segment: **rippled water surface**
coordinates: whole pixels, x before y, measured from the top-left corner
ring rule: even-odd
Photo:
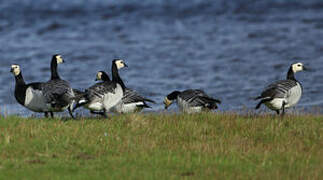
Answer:
[[[89,1],[81,0],[59,1],[42,0],[6,1],[0,0],[0,59],[0,111],[4,113],[29,113],[25,109],[16,103],[13,93],[14,87],[14,78],[9,72],[11,63],[21,64],[24,77],[27,82],[49,80],[49,65],[52,54],[61,53],[67,62],[58,68],[62,77],[70,82],[74,88],[84,89],[94,83],[95,75],[98,70],[110,71],[112,58],[123,58],[130,67],[121,71],[121,75],[127,86],[158,102],[151,110],[158,111],[162,109],[162,100],[165,95],[174,90],[183,90],[189,88],[201,88],[211,95],[222,100],[221,110],[237,110],[254,107],[256,103],[249,98],[258,95],[264,86],[272,81],[285,78],[289,66],[292,62],[301,61],[316,71],[297,74],[297,79],[304,85],[304,94],[297,108],[323,107],[323,25],[323,3],[319,0],[302,1],[274,0],[255,1],[251,0],[224,1],[202,0],[127,0]]]

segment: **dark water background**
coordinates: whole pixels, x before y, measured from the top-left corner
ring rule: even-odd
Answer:
[[[221,110],[234,111],[254,107],[256,103],[248,98],[257,96],[265,85],[275,80],[285,78],[289,65],[294,62],[301,61],[316,71],[297,74],[297,79],[301,81],[304,87],[304,94],[298,106],[299,109],[310,109],[314,107],[323,107],[323,1],[319,0],[205,0],[62,0],[0,0],[0,112],[7,114],[29,114],[29,112],[15,102],[13,93],[14,87],[14,78],[9,72],[11,63],[21,64],[26,82],[49,80],[49,65],[52,55],[56,53],[62,54],[67,63],[59,66],[59,71],[62,77],[70,82],[74,88],[84,89],[94,83],[95,75],[98,70],[110,70],[111,60],[116,57],[125,59],[130,68],[122,70],[121,74],[127,86],[158,102],[151,110],[156,111],[162,110],[162,98],[174,89],[181,90],[189,88],[201,88],[211,95],[222,100]]]

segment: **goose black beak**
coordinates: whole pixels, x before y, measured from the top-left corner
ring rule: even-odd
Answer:
[[[10,70],[11,74],[13,71],[12,67]]]
[[[124,62],[124,67],[128,67],[129,66],[125,63]]]

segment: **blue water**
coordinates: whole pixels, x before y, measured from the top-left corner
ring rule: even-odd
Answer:
[[[84,89],[94,83],[96,71],[103,70],[110,72],[111,60],[115,58],[123,58],[130,67],[121,71],[121,75],[127,86],[158,102],[151,111],[159,111],[163,108],[162,103],[164,96],[174,90],[183,90],[189,88],[201,88],[211,95],[224,101],[219,110],[228,111],[236,111],[253,108],[256,103],[248,98],[258,95],[264,86],[273,81],[285,78],[289,64],[300,61],[316,71],[297,73],[297,79],[304,85],[304,94],[296,109],[310,109],[316,107],[323,107],[323,32],[323,2],[319,0],[302,1],[282,0],[269,0],[257,1],[251,0],[219,1],[209,0],[90,0],[55,0],[14,0],[8,1],[0,0],[0,102],[0,112],[7,114],[31,114],[27,110],[17,104],[13,94],[14,88],[14,78],[9,72],[11,63],[21,65],[26,82],[49,80],[49,63],[52,55],[56,53],[62,54],[67,63],[58,67],[61,77],[69,81],[74,88]]]

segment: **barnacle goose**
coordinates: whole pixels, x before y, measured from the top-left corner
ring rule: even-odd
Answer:
[[[189,89],[181,92],[179,91],[174,91],[166,96],[164,100],[165,109],[167,109],[173,102],[175,99],[177,102],[178,107],[179,105],[180,110],[187,113],[191,113],[200,112],[203,110],[207,110],[218,109],[217,104],[221,104],[221,101],[208,96],[204,91],[197,89]]]
[[[125,88],[125,91],[123,96],[122,101],[115,106],[112,111],[119,113],[128,113],[139,112],[145,108],[151,108],[146,102],[156,103],[154,101],[143,97],[133,90],[128,88]],[[108,81],[110,81],[110,79],[106,72],[102,71],[99,71],[97,74],[97,80]]]
[[[294,74],[300,71],[302,71],[307,70],[303,64],[301,63],[296,63],[291,65],[287,74],[287,79],[285,80],[281,80],[273,83],[267,86],[261,94],[261,95],[255,98],[255,100],[261,99],[261,101],[257,104],[256,109],[260,108],[261,104],[265,104],[268,108],[277,112],[277,114],[280,114],[281,109],[282,113],[283,116],[285,112],[285,108],[289,108],[292,107],[297,104],[301,97],[303,88],[301,84],[295,79],[295,75]]]
[[[60,54],[56,54],[52,56],[51,65],[51,79],[47,82],[43,84],[43,90],[44,96],[46,100],[46,103],[51,113],[52,118],[53,116],[53,112],[61,112],[67,109],[71,117],[74,118],[72,111],[75,95],[73,90],[70,85],[67,81],[61,79],[58,73],[57,68],[58,64],[64,63],[64,61]]]
[[[11,71],[15,77],[16,84],[14,94],[16,99],[18,103],[22,105],[28,109],[34,112],[43,112],[45,113],[45,117],[48,117],[49,109],[47,108],[45,99],[43,93],[43,83],[37,82],[32,83],[28,84],[25,83],[21,70],[19,65],[15,64],[14,64],[12,65],[11,66]]]
[[[102,78],[100,73],[97,73],[95,81],[99,81],[99,80],[103,79],[103,82],[101,82],[97,83],[86,89],[84,93],[80,92],[76,95],[77,103],[74,108],[73,111],[82,106],[88,109],[89,109],[92,114],[99,114],[105,116],[105,112],[101,112],[104,110],[103,103],[103,98],[106,91],[108,91],[109,90],[105,87],[108,87],[111,80],[107,77]]]
[[[124,67],[127,67],[123,60],[119,59],[114,59],[112,62],[112,68],[111,66],[112,74],[112,81],[109,80],[98,83],[85,90],[85,94],[78,100],[77,104],[74,108],[74,110],[79,107],[82,106],[90,110],[91,114],[92,113],[100,114],[106,116],[106,113],[110,111],[116,105],[120,102],[123,96],[124,92],[125,86],[122,80],[119,75],[118,70]],[[101,79],[99,78],[97,77],[97,79]],[[99,111],[104,111],[102,112]]]

